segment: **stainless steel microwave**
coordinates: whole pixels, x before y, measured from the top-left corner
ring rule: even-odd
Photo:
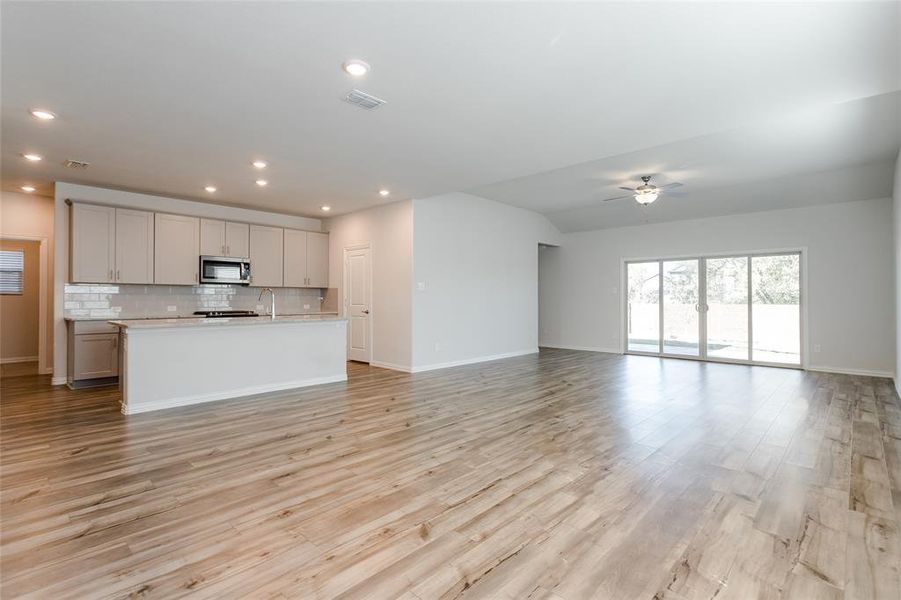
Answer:
[[[200,283],[208,283],[242,285],[249,285],[251,281],[251,268],[249,258],[242,258],[211,256],[200,256]]]

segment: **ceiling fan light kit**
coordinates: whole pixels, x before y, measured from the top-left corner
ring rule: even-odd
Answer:
[[[652,184],[650,182],[652,176],[641,176],[642,184],[634,188],[622,186],[619,188],[633,193],[628,196],[621,196],[605,199],[604,202],[615,200],[625,199],[631,197],[642,206],[646,206],[656,201],[659,197],[661,193],[682,186],[680,182],[673,182],[659,187]]]

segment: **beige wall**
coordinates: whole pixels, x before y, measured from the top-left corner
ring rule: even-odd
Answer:
[[[38,242],[34,242],[0,239],[0,250],[22,250],[24,255],[23,293],[19,295],[8,294],[0,295],[0,362],[20,362],[28,359],[37,360],[39,345],[39,267],[40,247]]]
[[[53,332],[53,293],[54,229],[54,200],[49,198],[20,193],[2,191],[0,195],[0,238],[41,238],[46,240],[46,252],[47,268],[44,288],[46,296],[47,310],[47,317],[45,329],[45,359],[42,363],[44,370],[52,368]]]

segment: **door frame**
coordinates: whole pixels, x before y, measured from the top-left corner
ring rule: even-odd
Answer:
[[[370,242],[359,242],[361,243],[350,244],[343,247],[342,258],[342,286],[341,295],[342,299],[341,312],[342,317],[348,319],[348,340],[350,333],[350,320],[348,316],[348,297],[347,293],[348,287],[348,253],[353,251],[362,250],[368,250],[370,263],[369,268],[369,311],[368,324],[369,358],[368,364],[372,364],[374,353],[375,342],[373,332],[374,331],[373,324],[375,318],[373,280],[373,250]]]
[[[1,234],[0,240],[35,242],[39,242],[39,287],[38,292],[39,296],[38,357],[38,374],[45,374],[52,373],[52,366],[49,362],[48,349],[46,342],[48,309],[48,289],[47,282],[49,254],[49,237],[8,234]]]
[[[625,354],[691,360],[706,362],[774,367],[807,370],[809,353],[807,330],[808,329],[807,294],[807,246],[757,250],[739,250],[726,252],[704,253],[629,258],[621,257],[620,292],[620,353]],[[661,343],[660,353],[654,353],[628,350],[628,334],[626,320],[628,309],[627,291],[628,287],[628,264],[676,260],[699,260],[699,269],[705,271],[706,263],[703,259],[748,256],[752,257],[782,255],[787,254],[799,254],[799,303],[800,317],[799,330],[800,342],[799,346],[800,360],[799,364],[789,364],[747,360],[703,357],[700,346],[706,346],[706,339],[699,340],[699,357],[663,353]],[[752,335],[751,298],[749,294],[749,347],[752,343]],[[706,311],[699,325],[699,335],[706,335]],[[661,300],[660,305],[661,316],[659,323],[662,338],[663,321],[662,317],[663,305]],[[699,287],[702,277],[706,280],[706,273],[699,273]],[[749,261],[749,292],[751,271]]]

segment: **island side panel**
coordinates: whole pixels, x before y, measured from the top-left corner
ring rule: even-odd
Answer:
[[[216,325],[212,324],[195,327],[151,328],[125,328],[126,343],[123,412],[129,414],[277,391],[346,380],[346,321],[292,322],[243,326]]]

